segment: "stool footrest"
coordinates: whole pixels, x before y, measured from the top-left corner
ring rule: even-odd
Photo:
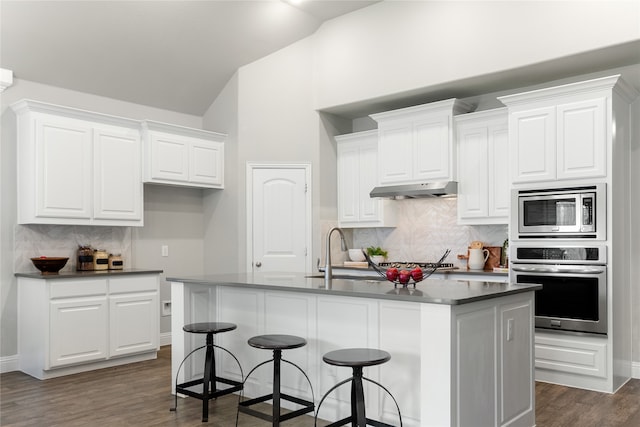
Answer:
[[[343,426],[349,424],[355,423],[355,417],[349,416],[340,420],[327,425],[324,427],[338,427]],[[377,427],[396,427],[393,425],[389,424],[367,418],[366,419],[366,425]]]
[[[272,422],[274,417],[270,414],[266,414],[251,408],[250,406],[270,400],[273,398],[273,394],[266,395],[247,400],[239,403],[238,411],[244,413],[254,416],[263,420]],[[299,398],[289,395],[281,393],[279,399],[284,400],[304,406],[302,408],[286,413],[280,415],[280,421],[285,421],[303,414],[315,411],[314,410],[314,403],[310,401]]]
[[[243,383],[238,381],[233,380],[220,377],[215,377],[216,382],[223,383],[232,386],[224,389],[217,389],[209,393],[208,398],[209,400],[238,391],[243,390]],[[182,394],[203,400],[205,395],[201,392],[197,392],[187,389],[190,387],[204,383],[204,379],[201,378],[180,384],[176,386],[176,393]]]

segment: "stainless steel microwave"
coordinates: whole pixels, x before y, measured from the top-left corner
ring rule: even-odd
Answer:
[[[582,238],[601,240],[606,240],[606,183],[589,186],[527,190],[514,190],[514,206],[517,206],[518,230],[519,238],[563,238],[567,239]]]

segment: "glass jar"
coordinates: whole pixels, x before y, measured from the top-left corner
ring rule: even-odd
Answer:
[[[108,270],[108,259],[109,257],[107,252],[103,249],[98,249],[94,251],[93,258],[93,266],[94,270]]]
[[[91,247],[87,245],[88,246],[79,246],[77,253],[77,262],[76,271],[90,271],[94,269],[93,262],[93,255],[94,251]]]
[[[109,254],[108,263],[108,269],[111,270],[122,270],[123,268],[123,261],[121,255],[122,254]]]

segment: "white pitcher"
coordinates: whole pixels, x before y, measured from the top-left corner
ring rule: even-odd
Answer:
[[[489,251],[486,249],[469,249],[468,268],[472,270],[483,270],[486,262],[489,256]]]

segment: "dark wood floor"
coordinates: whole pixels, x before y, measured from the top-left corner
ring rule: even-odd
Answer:
[[[170,394],[170,346],[165,346],[160,352],[157,360],[149,361],[43,381],[39,381],[20,372],[5,373],[0,376],[0,426],[92,426],[201,426],[201,403],[194,399],[179,399],[178,412],[170,412],[169,408],[173,405],[173,398]],[[586,391],[542,383],[536,384],[536,418],[538,427],[640,427],[640,380],[635,379],[626,384],[624,388],[614,395]],[[235,425],[237,397],[226,396],[210,402],[209,425],[223,427]],[[313,426],[313,418],[304,416],[284,423],[288,427]],[[270,424],[241,414],[239,426],[265,426]]]

